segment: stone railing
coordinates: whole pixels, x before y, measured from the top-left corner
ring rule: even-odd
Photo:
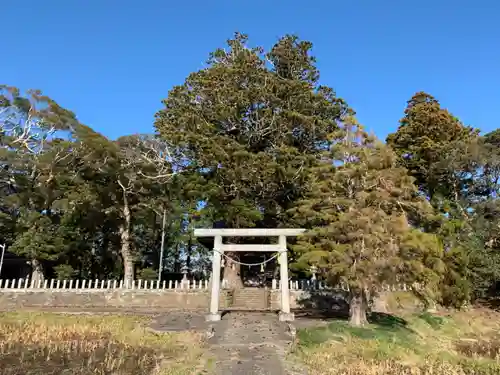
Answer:
[[[123,281],[113,280],[48,280],[41,282],[34,282],[24,279],[16,280],[0,280],[0,310],[10,310],[37,309],[41,308],[84,311],[88,310],[107,311],[123,311],[128,310],[154,312],[173,310],[207,310],[210,302],[209,280],[189,281],[167,281],[163,282],[140,280],[136,280],[127,286]],[[299,281],[290,281],[290,301],[292,309],[313,308],[324,305],[332,306],[332,301],[345,298],[346,287],[331,287],[321,282],[315,282],[307,279]],[[270,308],[276,310],[280,308],[281,295],[279,281],[274,281],[269,289]],[[233,307],[234,302],[234,292],[228,289],[223,289],[220,294],[219,305],[221,310]],[[410,289],[404,285],[388,288],[387,291],[403,291]]]
[[[136,280],[128,285],[122,281],[114,280],[48,280],[41,282],[33,282],[29,280],[21,279],[19,280],[1,280],[0,289],[0,310],[17,310],[42,309],[72,311],[127,311],[152,313],[173,310],[207,310],[210,298],[207,281],[164,282]],[[220,308],[226,308],[229,304],[226,291],[222,291],[220,297]]]
[[[289,290],[302,290],[306,291],[315,290],[336,290],[349,291],[349,286],[344,284],[340,284],[332,286],[323,281],[302,279],[304,280],[290,280]],[[386,285],[383,287],[384,291],[390,292],[391,291],[395,292],[404,291],[418,290],[419,288],[418,284],[408,285],[403,283],[399,284]],[[272,289],[280,289],[279,285],[279,281],[273,279]]]
[[[41,280],[36,281],[27,279],[0,279],[0,290],[24,289],[47,290],[104,290],[108,289],[147,290],[176,290],[197,289],[199,290],[208,289],[209,285],[209,280],[171,280],[167,281],[149,280],[134,280],[128,283],[121,280],[101,280],[97,279],[93,280],[65,280],[53,279],[41,281]],[[289,280],[289,290],[299,290],[303,291],[318,290],[338,290],[349,291],[348,285],[337,285],[333,287],[322,281],[302,279],[304,280]],[[419,286],[408,286],[405,284],[387,285],[385,291],[409,291]],[[281,289],[279,280],[272,280],[271,289]],[[221,285],[224,289],[227,285],[224,279]]]
[[[65,280],[53,279],[41,281],[42,280],[35,281],[27,279],[0,279],[0,290],[5,289],[26,289],[49,290],[68,290],[123,289],[157,290],[172,289],[208,289],[208,280],[188,280],[174,281],[170,280],[161,282],[156,280],[134,280],[129,283],[119,280],[101,280],[97,279],[93,280]]]

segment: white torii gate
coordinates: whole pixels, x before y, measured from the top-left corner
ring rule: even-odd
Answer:
[[[222,318],[219,309],[220,282],[221,268],[221,257],[224,252],[278,252],[279,256],[280,272],[281,306],[281,310],[279,316],[280,321],[290,321],[294,320],[294,316],[290,309],[289,287],[288,276],[288,262],[286,237],[297,236],[305,232],[305,229],[265,229],[251,228],[249,229],[195,229],[194,234],[195,237],[214,237],[214,243],[212,269],[212,276],[210,306],[210,312],[206,319],[209,321],[218,321]],[[279,237],[279,244],[223,244],[222,237]]]

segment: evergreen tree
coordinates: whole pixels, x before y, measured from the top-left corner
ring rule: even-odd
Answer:
[[[441,302],[448,305],[460,306],[471,299],[484,295],[498,277],[499,261],[497,253],[487,246],[489,236],[486,223],[491,223],[490,219],[485,219],[483,215],[485,208],[495,206],[498,177],[497,158],[488,140],[494,142],[495,136],[478,137],[478,130],[464,125],[460,120],[441,107],[438,101],[430,95],[421,92],[414,95],[409,102],[398,130],[386,139],[398,155],[400,164],[406,167],[415,178],[420,190],[429,200],[439,215],[431,222],[421,223],[427,231],[437,233],[446,251],[444,259],[448,270],[441,286]]]
[[[287,210],[304,192],[308,167],[316,162],[322,150],[328,147],[328,135],[337,129],[337,121],[348,109],[343,100],[337,97],[332,89],[319,85],[319,75],[311,49],[311,43],[299,40],[296,36],[285,35],[266,54],[263,48],[247,48],[247,36],[238,33],[228,43],[228,49],[219,49],[212,53],[205,68],[188,76],[182,85],[174,87],[164,101],[165,108],[158,112],[155,125],[161,137],[172,145],[171,152],[174,159],[184,161],[183,165],[188,166],[202,177],[203,183],[199,188],[200,198],[205,201],[214,222],[222,222],[225,227],[280,227],[288,222]],[[241,286],[238,266],[229,263],[224,270],[224,277],[233,287]],[[237,258],[238,254],[228,254],[232,258]]]
[[[14,245],[10,250],[27,257],[32,267],[32,278],[36,280],[43,278],[43,262],[57,259],[64,248],[59,238],[53,238],[59,219],[59,213],[53,211],[53,205],[62,196],[69,172],[67,167],[71,154],[71,132],[79,124],[73,113],[61,107],[52,99],[44,95],[38,90],[30,90],[24,95],[15,87],[0,85],[0,158],[3,171],[0,180],[4,194],[2,198],[3,212],[11,217],[7,220],[8,227],[16,233],[7,236]]]
[[[79,142],[78,151],[80,155],[80,174],[86,179],[102,182],[99,186],[101,196],[105,195],[105,213],[115,220],[120,240],[120,253],[123,264],[124,279],[128,284],[134,279],[135,271],[135,265],[138,261],[139,255],[134,247],[133,230],[133,214],[154,184],[166,184],[174,175],[171,162],[168,158],[168,146],[163,142],[151,136],[133,136],[121,137],[116,141],[112,141],[86,127],[80,126],[77,133]]]
[[[416,218],[431,212],[429,205],[418,193],[413,181],[404,168],[396,166],[396,155],[386,146],[372,140],[352,118],[346,118],[342,139],[332,147],[331,152],[325,155],[323,164],[314,171],[315,177],[310,186],[309,195],[297,205],[293,212],[297,220],[305,225],[310,225],[308,234],[298,242],[296,249],[301,255],[301,262],[313,265],[333,284],[342,283],[349,285],[350,297],[350,322],[354,325],[366,324],[369,297],[383,290],[384,285],[417,282],[428,291],[432,291],[440,278],[442,249],[436,237],[422,232],[411,224]]]
[[[393,148],[399,158],[399,163],[406,168],[415,179],[416,186],[432,201],[436,199],[448,198],[450,194],[450,187],[441,179],[441,175],[435,171],[432,174],[432,167],[441,161],[444,149],[448,149],[457,142],[469,140],[477,136],[478,131],[461,123],[459,119],[452,115],[448,110],[441,108],[439,101],[431,95],[424,92],[417,92],[407,103],[404,116],[400,121],[399,127],[395,133],[390,134],[387,138],[387,144]]]

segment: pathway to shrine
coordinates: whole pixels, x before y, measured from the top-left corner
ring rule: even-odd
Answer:
[[[207,335],[207,341],[209,345],[209,358],[215,359],[215,363],[210,363],[209,359],[201,365],[200,373],[224,375],[304,375],[303,369],[297,368],[287,359],[287,355],[293,342],[295,330],[290,322],[294,320],[294,315],[290,309],[287,246],[287,237],[297,236],[303,233],[305,229],[269,229],[253,228],[251,229],[196,229],[193,234],[197,237],[213,237],[212,273],[210,291],[210,303],[209,312],[204,321],[200,316],[191,318],[191,328],[204,328]],[[221,286],[221,261],[226,254],[234,252],[266,252],[275,254],[273,258],[277,258],[280,268],[280,310],[278,315],[274,313],[252,311],[242,312],[232,311],[225,314],[220,310],[219,301]],[[277,237],[278,242],[274,244],[263,243],[259,244],[232,244],[223,242],[223,237]],[[172,315],[164,318],[172,320]],[[177,322],[183,321],[181,317]]]
[[[247,312],[232,312],[223,314],[221,321],[207,322],[203,313],[184,313],[180,312],[167,314],[157,317],[151,328],[156,332],[196,330],[206,333],[206,340],[208,352],[196,373],[214,375],[302,375],[306,373],[300,365],[291,361],[288,354],[293,344],[293,335],[290,329],[290,323],[279,321],[275,313]]]
[[[263,375],[301,375],[305,373],[294,366],[286,357],[292,343],[292,337],[289,331],[288,324],[284,322],[279,322],[276,315],[271,313],[233,313],[225,314],[221,321],[216,324],[214,336],[209,339],[210,350],[216,361],[213,366],[216,374],[221,375],[244,375],[248,374]]]

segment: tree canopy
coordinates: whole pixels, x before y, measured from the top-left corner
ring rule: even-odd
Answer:
[[[166,90],[163,105],[154,118],[155,134],[127,134],[112,140],[79,121],[76,115],[36,89],[24,93],[12,86],[0,85],[0,242],[30,262],[33,280],[47,277],[118,278],[130,281],[137,277],[151,279],[163,274],[177,275],[186,267],[191,277],[206,277],[209,263],[208,248],[193,237],[193,229],[200,226],[247,227],[307,227],[307,233],[290,247],[294,272],[308,274],[314,266],[320,279],[349,286],[352,324],[364,324],[372,298],[394,283],[416,284],[415,292],[426,301],[458,306],[495,295],[500,273],[500,210],[499,199],[500,157],[500,129],[482,135],[479,123],[468,127],[429,93],[417,92],[409,100],[395,132],[388,136],[385,144],[366,132],[357,121],[355,110],[330,87],[323,84],[310,42],[293,35],[284,35],[268,48],[251,46],[248,36],[237,32],[226,44],[209,55],[205,67],[188,75],[183,83]],[[237,254],[230,255],[236,262],[225,267],[224,276],[233,288],[242,287]]]

